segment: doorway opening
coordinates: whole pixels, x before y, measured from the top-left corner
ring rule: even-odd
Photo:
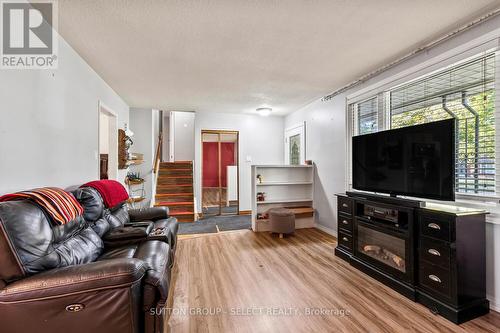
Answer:
[[[115,113],[101,103],[99,103],[99,122],[98,120],[99,134],[98,139],[99,145],[98,149],[99,155],[99,179],[111,179],[116,180],[118,172],[118,140],[117,117]]]
[[[203,217],[207,217],[221,215],[239,215],[239,131],[209,130],[202,130],[201,140],[202,148],[202,211]]]

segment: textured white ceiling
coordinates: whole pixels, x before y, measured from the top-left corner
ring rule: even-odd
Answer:
[[[255,0],[225,0],[213,1],[178,0],[59,0],[59,29],[61,34],[76,50],[131,107],[152,107],[168,110],[192,110],[200,112],[252,112],[260,106],[271,106],[277,114],[286,114],[379,67],[415,48],[462,25],[500,5],[500,0]]]

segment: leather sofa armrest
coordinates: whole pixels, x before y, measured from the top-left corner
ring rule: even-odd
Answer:
[[[168,207],[161,206],[163,207],[154,207],[134,209],[130,209],[128,210],[130,221],[134,222],[139,221],[148,221],[146,220],[156,221],[162,219],[167,219],[169,216],[169,211]]]
[[[104,242],[110,242],[126,240],[139,239],[144,239],[148,237],[149,232],[148,228],[138,227],[119,227],[114,229],[113,229],[106,233],[102,238]]]
[[[148,267],[147,263],[141,260],[133,258],[121,258],[55,269],[34,275],[29,277],[9,284],[0,290],[0,303],[4,303],[34,300],[50,297],[56,297],[70,294],[92,292],[98,290],[119,288],[128,286],[142,279]]]
[[[125,227],[132,227],[136,228],[138,227],[150,229],[149,232],[154,226],[154,222],[150,221],[141,221],[137,222],[129,222],[124,224]]]

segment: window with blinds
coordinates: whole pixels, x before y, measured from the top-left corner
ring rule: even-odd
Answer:
[[[374,97],[359,103],[355,104],[357,121],[356,122],[358,135],[370,133],[378,131],[378,117],[377,96]]]
[[[447,69],[432,75],[390,90],[390,128],[397,128],[419,124],[450,118],[456,119],[458,129],[456,135],[456,191],[460,193],[487,194],[492,194],[496,192],[495,170],[495,55],[491,54]]]

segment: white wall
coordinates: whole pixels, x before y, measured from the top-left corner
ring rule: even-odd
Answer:
[[[121,129],[128,121],[129,107],[67,43],[60,38],[59,43],[59,67],[55,70],[0,70],[0,194],[20,190],[43,186],[67,187],[99,178],[98,137],[98,102],[101,101],[118,115],[118,125]],[[127,171],[121,171],[118,176],[120,180],[124,179]]]
[[[194,160],[195,152],[195,139],[194,135],[195,125],[195,112],[172,112],[174,124],[173,123],[174,135],[174,157],[175,161],[190,161]]]
[[[404,74],[404,81],[417,75],[405,74],[415,71],[432,71],[466,57],[471,56],[479,50],[500,45],[500,17],[496,17],[447,41],[432,49],[420,54],[397,66],[336,97],[328,102],[322,102],[318,100],[287,116],[285,120],[285,128],[305,120],[307,122],[306,137],[307,154],[306,159],[313,159],[318,169],[315,186],[315,206],[320,227],[336,233],[337,226],[335,193],[345,191],[346,126],[346,97],[369,92],[374,85],[388,84],[394,77]],[[487,224],[487,237],[486,241],[487,257],[487,294],[493,308],[500,312],[500,218],[494,214]],[[431,65],[438,60],[439,64]]]
[[[283,124],[284,118],[280,117],[263,117],[256,115],[252,115],[221,113],[197,113],[195,124],[195,170],[195,194],[197,202],[197,211],[201,212],[201,163],[202,159],[201,140],[201,130],[232,130],[239,131],[239,158],[240,210],[251,210],[251,165],[256,164],[282,164],[284,159],[284,143]],[[246,161],[248,155],[251,159],[250,163]]]
[[[130,108],[130,128],[134,133],[132,139],[134,143],[129,151],[144,154],[144,162],[138,165],[130,165],[130,171],[135,173],[139,172],[141,177],[145,179],[144,187],[146,200],[138,205],[145,207],[149,206],[153,198],[156,185],[153,172],[154,159],[156,144],[158,133],[159,111],[157,110],[136,108]],[[132,188],[137,191],[141,187],[137,185]]]
[[[288,128],[304,121],[306,122],[306,160],[312,160],[316,167],[314,183],[314,206],[316,210],[316,219],[319,224],[336,231],[336,202],[335,193],[345,192],[345,165],[346,151],[345,112],[341,112],[345,106],[345,95],[341,95],[327,102],[316,101],[286,117],[284,127]]]

